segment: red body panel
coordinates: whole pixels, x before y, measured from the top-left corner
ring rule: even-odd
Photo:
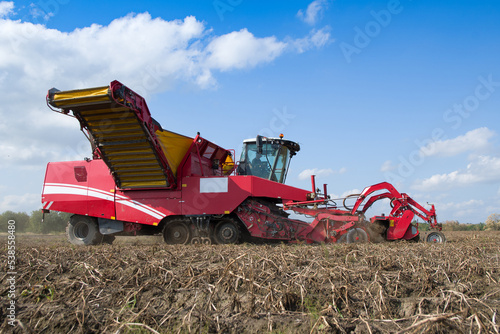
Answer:
[[[181,214],[181,200],[179,191],[158,190],[142,191],[120,191],[118,190],[116,194],[116,219],[118,220],[131,222],[150,225],[157,225],[164,217],[172,215],[177,215]]]
[[[92,161],[86,162],[88,167],[88,189],[89,187],[88,196],[88,215],[96,217],[105,218],[115,217],[116,215],[114,202],[115,192],[115,183],[109,172],[108,167],[100,160],[94,160]],[[101,190],[100,196],[97,194],[93,194],[97,196],[92,196],[94,189],[98,189]]]
[[[232,212],[244,201],[249,197],[262,197],[278,199],[284,196],[286,201],[305,201],[308,191],[252,176],[235,176],[207,177],[191,176],[183,178],[180,183],[180,190],[151,189],[147,190],[123,190],[117,189],[108,168],[102,160],[97,159],[90,161],[81,161],[49,163],[47,167],[45,182],[42,195],[43,208],[47,209],[97,217],[151,225],[157,225],[164,217],[172,215],[181,215],[228,214]]]
[[[182,181],[182,197],[183,201],[182,210],[182,215],[215,214],[228,214],[232,212],[248,197],[260,197],[280,199],[285,195],[287,200],[293,200],[298,201],[305,200],[308,191],[267,180],[253,176],[231,176],[227,177],[211,177],[207,178],[195,177],[185,177]]]
[[[391,223],[387,231],[387,240],[397,240],[402,239],[411,223],[415,215],[413,212],[408,210],[404,212],[403,216],[399,218],[394,218],[394,223]]]
[[[88,171],[89,163],[85,161],[75,161],[73,162],[61,162],[49,163],[47,166],[44,184],[42,192],[42,208],[46,210],[51,210],[67,212],[83,215],[88,215]],[[76,180],[74,167],[79,168],[83,166],[87,171],[87,178],[83,180]]]
[[[173,216],[227,215],[234,213],[239,217],[252,236],[269,239],[286,240],[301,240],[307,242],[335,242],[360,220],[360,216],[349,211],[339,209],[335,207],[319,208],[304,207],[309,191],[252,176],[188,176],[181,178],[177,189],[122,190],[117,188],[107,166],[103,160],[97,160],[48,163],[42,197],[43,209],[67,212],[76,214],[140,224],[157,226],[165,217]],[[410,224],[416,214],[414,210],[402,209],[400,202],[412,200],[405,195],[395,198],[385,193],[366,200],[369,206],[373,203],[372,199],[391,198],[395,205],[389,217],[386,240],[412,239],[418,235],[418,231],[413,232]],[[265,199],[278,204],[283,203],[283,209],[314,217],[314,221],[310,223],[286,219],[273,213],[265,206],[254,200],[258,198]],[[364,191],[358,202],[362,202],[370,191]],[[381,184],[372,187],[377,190],[388,189]],[[309,206],[319,201],[309,201]],[[431,219],[435,217],[432,211]]]

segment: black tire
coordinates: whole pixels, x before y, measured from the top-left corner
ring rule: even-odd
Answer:
[[[176,220],[170,222],[166,224],[163,230],[163,234],[164,240],[167,244],[187,244],[191,242],[191,232],[188,224],[181,220]]]
[[[215,227],[214,232],[214,239],[216,243],[221,244],[235,244],[240,242],[241,237],[241,233],[238,223],[231,219],[224,219],[218,223]]]
[[[444,234],[441,232],[437,231],[433,231],[426,236],[426,240],[427,242],[438,243],[444,243],[446,242],[446,238]]]
[[[369,238],[367,232],[362,228],[354,228],[350,230],[349,230],[347,234],[346,235],[346,242],[349,243],[360,243],[369,242]]]
[[[85,216],[76,215],[71,217],[66,229],[66,233],[68,241],[72,244],[77,245],[95,245],[99,244],[103,242],[104,237],[99,231],[98,224],[94,218]]]

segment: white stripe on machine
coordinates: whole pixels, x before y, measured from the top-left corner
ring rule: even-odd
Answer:
[[[115,196],[113,193],[109,193],[99,189],[68,184],[46,183],[44,189],[44,195],[54,195],[58,194],[75,195],[92,197],[114,202],[115,200]],[[117,195],[116,203],[121,204],[142,212],[159,220],[163,218],[165,214],[142,203],[130,199],[124,196]],[[53,201],[49,203],[49,208],[53,203]]]

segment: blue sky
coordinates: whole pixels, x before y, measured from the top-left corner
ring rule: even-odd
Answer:
[[[116,78],[145,96],[152,114],[167,129],[193,137],[198,130],[206,138],[226,148],[241,149],[241,141],[259,134],[276,135],[283,131],[286,138],[300,142],[302,150],[293,160],[287,183],[309,189],[309,174],[317,174],[318,183],[328,183],[329,193],[340,197],[379,182],[388,181],[423,204],[435,203],[439,220],[457,220],[462,223],[483,223],[491,213],[500,213],[500,42],[500,3],[496,1],[349,1],[345,0],[279,1],[218,0],[214,1],[106,1],[47,0],[43,1],[0,1],[0,88],[2,99],[0,107],[0,210],[29,211],[39,208],[45,166],[49,161],[76,160],[90,155],[89,147],[74,120],[51,112],[44,103],[48,88],[70,89],[105,85]]]

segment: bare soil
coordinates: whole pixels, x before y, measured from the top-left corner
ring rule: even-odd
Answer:
[[[78,247],[69,245],[63,236],[18,235],[16,241],[16,312],[17,322],[15,327],[10,326],[6,317],[9,303],[7,277],[7,238],[1,237],[0,271],[3,284],[0,290],[0,331],[20,333],[246,333],[471,333],[499,333],[500,303],[500,232],[447,232],[448,242],[444,244],[400,242],[360,244],[307,245],[258,245],[248,244],[224,246],[206,245],[172,246],[164,244],[160,237],[118,237],[113,245]]]

